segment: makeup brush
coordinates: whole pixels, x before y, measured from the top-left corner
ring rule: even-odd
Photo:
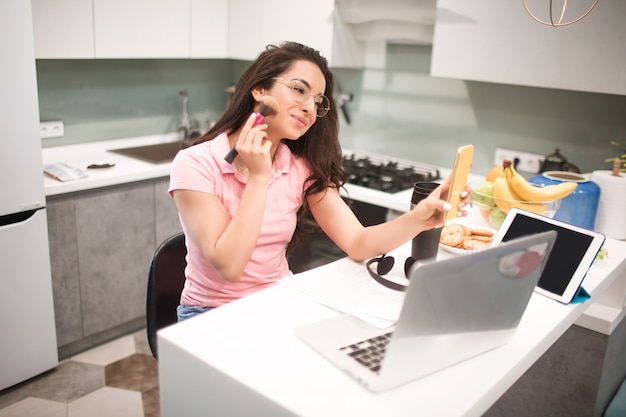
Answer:
[[[269,96],[265,96],[261,98],[259,109],[252,127],[259,125],[263,121],[265,117],[273,115],[277,113],[279,105],[277,101],[273,97]],[[227,162],[232,164],[238,153],[236,149],[236,143],[227,154],[224,158]]]

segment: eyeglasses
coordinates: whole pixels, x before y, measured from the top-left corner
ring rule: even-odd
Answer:
[[[293,96],[296,101],[300,103],[304,103],[311,97],[313,97],[316,109],[316,117],[322,117],[326,115],[330,109],[330,100],[325,95],[321,94],[315,95],[311,93],[311,89],[304,81],[296,79],[271,78],[281,84],[290,88],[293,93]]]

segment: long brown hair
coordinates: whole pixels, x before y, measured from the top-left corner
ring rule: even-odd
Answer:
[[[334,85],[332,72],[328,68],[327,61],[317,50],[295,42],[286,42],[279,45],[269,45],[246,70],[235,86],[235,91],[231,100],[225,111],[215,124],[197,143],[213,139],[223,132],[237,130],[247,119],[254,110],[255,101],[251,93],[254,88],[259,87],[270,90],[275,82],[274,78],[287,71],[297,60],[306,60],[316,64],[324,75],[326,86],[324,93],[331,102],[330,110],[324,117],[318,118],[305,134],[297,140],[284,141],[294,155],[300,156],[307,161],[312,174],[307,180],[304,192],[303,205],[298,214],[298,226],[288,249],[289,253],[302,239],[303,233],[311,229],[305,220],[309,209],[306,197],[330,187],[338,188],[343,186],[347,178],[342,166],[342,154],[338,136],[339,123],[338,115],[333,96]]]

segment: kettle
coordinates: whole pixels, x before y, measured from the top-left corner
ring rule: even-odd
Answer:
[[[540,173],[548,171],[567,171],[576,173],[580,173],[579,168],[575,165],[567,162],[567,159],[563,157],[560,153],[560,149],[556,148],[555,152],[553,154],[546,156],[540,167]]]

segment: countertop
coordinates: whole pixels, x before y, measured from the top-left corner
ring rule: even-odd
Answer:
[[[47,148],[42,149],[42,159],[44,165],[56,163],[65,163],[73,167],[83,170],[88,174],[88,178],[65,182],[59,181],[44,175],[44,186],[46,196],[52,196],[75,192],[86,191],[98,188],[170,176],[170,163],[153,164],[130,157],[108,151],[108,150],[176,141],[178,138],[177,134],[166,134],[95,142]],[[102,164],[105,163],[116,164],[112,168],[96,169],[86,169],[91,164]]]
[[[156,135],[95,142],[47,148],[42,149],[43,164],[64,163],[84,171],[88,174],[87,178],[66,182],[62,182],[44,175],[45,196],[53,196],[140,181],[166,177],[170,174],[170,162],[157,164],[147,162],[131,157],[107,151],[114,149],[155,144],[175,141],[179,139],[175,132],[171,134]],[[370,189],[350,184],[346,184],[342,194],[355,200],[373,204],[401,212],[408,212],[412,191],[410,189],[395,193],[389,193]],[[112,167],[101,169],[86,169],[91,164],[103,164],[105,163],[116,164]],[[449,173],[451,169],[441,167],[440,172],[443,177]],[[401,160],[395,157],[388,160],[411,164],[412,161]],[[352,150],[343,150],[347,154],[352,154]]]

